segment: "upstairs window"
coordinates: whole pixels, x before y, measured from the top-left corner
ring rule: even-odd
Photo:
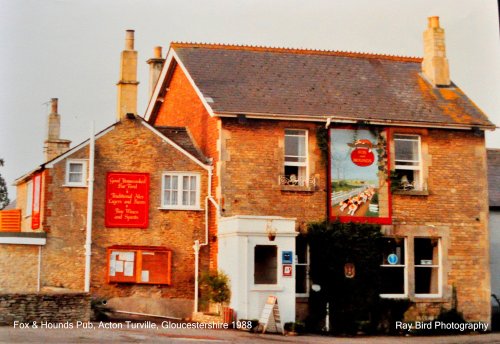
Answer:
[[[285,133],[284,176],[290,185],[306,186],[308,184],[307,167],[308,163],[307,152],[307,130],[290,129],[286,129]]]
[[[87,186],[87,160],[67,160],[66,169],[65,186],[79,187],[83,187]]]
[[[167,209],[173,209],[198,210],[200,207],[200,187],[199,174],[172,172],[163,173],[162,190],[162,208]]]
[[[421,147],[421,140],[419,135],[403,135],[397,134],[394,136],[395,156],[395,164],[396,174],[400,183],[399,188],[402,190],[422,190],[422,170]]]

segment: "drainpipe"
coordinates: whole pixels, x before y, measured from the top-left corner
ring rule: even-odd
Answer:
[[[91,125],[90,134],[89,157],[88,187],[87,202],[87,210],[86,231],[85,254],[85,272],[84,291],[89,293],[90,289],[90,276],[91,254],[92,232],[93,204],[93,197],[94,175],[94,162],[95,144],[94,127],[94,123],[92,120]]]
[[[209,201],[214,205],[217,211],[217,214],[219,214],[220,210],[219,206],[211,194],[212,192],[212,186],[213,166],[209,166],[207,169],[208,175],[208,190],[207,195],[205,199],[205,241],[201,244],[199,240],[195,240],[193,247],[195,254],[195,279],[194,302],[194,313],[198,312],[198,305],[199,301],[198,299],[199,277],[199,251],[201,247],[208,245],[208,239],[209,225],[208,221],[209,217]]]
[[[42,247],[40,244],[39,248],[38,257],[38,264],[37,281],[37,292],[40,292],[41,286],[41,251]]]

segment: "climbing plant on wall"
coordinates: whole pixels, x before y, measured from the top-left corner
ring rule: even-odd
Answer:
[[[311,292],[310,301],[310,314],[317,319],[310,318],[310,324],[320,324],[325,315],[326,303],[329,303],[331,324],[330,328],[333,333],[348,334],[357,333],[360,328],[370,326],[375,327],[374,314],[379,303],[379,290],[380,286],[379,273],[380,262],[382,255],[382,236],[379,225],[351,223],[339,223],[319,222],[308,225],[307,240],[310,246],[310,274],[311,282],[321,286],[321,292]],[[351,278],[347,278],[344,271],[346,263],[354,264],[356,274]],[[364,329],[367,333],[370,329]]]

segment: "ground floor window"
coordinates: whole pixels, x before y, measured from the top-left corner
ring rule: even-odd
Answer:
[[[411,294],[417,297],[433,297],[441,295],[441,255],[440,251],[441,244],[439,238],[415,237],[410,239],[406,238],[385,238],[381,267],[381,275],[382,279],[381,294],[382,297],[406,297]]]
[[[309,294],[309,248],[306,239],[302,236],[299,235],[296,239],[296,245],[295,268],[296,294],[300,297],[307,297]]]
[[[415,238],[414,241],[415,291],[416,296],[425,295],[434,295],[439,294],[440,286],[440,243],[439,239],[423,238]]]
[[[277,272],[278,274],[277,265],[277,245],[256,245],[254,252],[254,284],[277,284]]]
[[[381,270],[381,278],[382,284],[381,289],[383,296],[400,296],[402,297],[407,295],[407,276],[406,253],[406,238],[387,238],[384,242]]]
[[[128,283],[151,284],[171,284],[171,251],[161,247],[129,246],[113,246],[107,249],[108,265],[108,282]]]

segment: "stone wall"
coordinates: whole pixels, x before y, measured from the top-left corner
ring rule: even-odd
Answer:
[[[114,127],[110,132],[96,140],[95,161],[94,208],[93,217],[91,277],[91,293],[104,298],[136,297],[140,298],[193,300],[194,295],[194,252],[192,247],[195,240],[204,241],[205,222],[204,201],[207,190],[207,171],[205,170],[144,126],[140,120],[125,119]],[[65,187],[65,178],[66,158],[47,171],[47,215],[43,226],[47,233],[47,244],[42,250],[42,286],[60,287],[75,290],[84,290],[85,237],[87,200],[87,187]],[[131,228],[109,228],[105,227],[106,179],[106,172],[126,172],[149,173],[150,178],[149,201],[149,223],[147,229]],[[122,283],[107,283],[107,262],[106,249],[114,245],[151,246],[160,246],[172,250],[171,285]],[[168,171],[187,171],[199,174],[201,189],[199,210],[173,210],[159,209],[161,205],[162,174]],[[67,159],[88,159],[88,145],[72,153]],[[201,261],[208,261],[207,255],[202,252],[200,256]],[[133,308],[127,311],[138,311]]]
[[[0,244],[0,292],[33,292],[37,290],[38,280],[38,260],[39,246],[29,245],[5,244]]]
[[[64,322],[89,321],[91,312],[90,302],[90,298],[89,294],[83,293],[69,293],[61,294],[57,293],[49,294],[0,294],[0,325],[13,325],[14,321],[25,322],[47,322],[51,323]]]
[[[412,238],[418,236],[442,238],[443,297],[431,300],[418,300],[412,297],[410,282],[410,298],[431,307],[440,302],[448,308],[452,303],[452,288],[456,289],[457,307],[468,321],[489,321],[491,308],[490,299],[489,245],[488,232],[488,207],[486,165],[486,152],[484,138],[468,131],[430,129],[421,136],[424,166],[428,169],[427,181],[429,195],[393,195],[393,222],[395,235]],[[405,129],[404,133],[412,133],[411,129]],[[413,129],[418,134],[420,130]]]

